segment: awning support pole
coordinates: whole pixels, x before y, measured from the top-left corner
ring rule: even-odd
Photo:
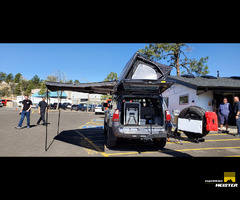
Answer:
[[[59,134],[59,130],[60,120],[60,113],[61,109],[59,108],[58,107],[59,111],[58,119],[58,123],[57,136]],[[60,96],[60,100],[59,105],[61,104],[62,92],[61,90]]]
[[[46,120],[46,131],[45,144],[45,151],[47,151],[47,134],[48,122],[48,118],[49,104],[49,99],[48,94],[49,90],[47,88],[47,107]]]

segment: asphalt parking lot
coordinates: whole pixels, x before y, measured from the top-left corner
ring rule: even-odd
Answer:
[[[45,138],[46,127],[41,125],[36,125],[39,115],[36,109],[31,111],[31,129],[26,129],[26,119],[24,120],[22,130],[17,130],[13,127],[17,125],[20,118],[19,113],[19,109],[2,107],[0,111],[0,156],[42,156],[49,157],[49,156],[98,157],[171,157],[240,157],[240,138],[235,138],[236,131],[236,127],[230,127],[230,134],[220,134],[216,132],[211,132],[205,137],[205,142],[196,143],[188,140],[183,133],[180,141],[170,137],[164,149],[160,150],[153,146],[152,142],[134,141],[128,141],[124,140],[119,142],[117,148],[108,149],[106,146],[106,137],[103,132],[103,115],[96,115],[93,113],[89,113],[78,111],[61,111],[59,131],[57,128],[59,111],[49,111],[49,120],[47,142],[47,144]]]

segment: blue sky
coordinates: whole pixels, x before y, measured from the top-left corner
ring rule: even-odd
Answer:
[[[38,75],[42,79],[46,79],[46,77],[60,71],[66,74],[67,78],[73,80],[77,79],[81,82],[96,82],[101,81],[111,72],[115,72],[119,75],[127,62],[135,52],[146,45],[142,43],[119,43],[115,44],[107,43],[108,44],[100,43],[95,44],[93,43],[85,43],[81,44],[67,43],[58,44],[54,43],[45,44],[40,43],[34,44],[28,43],[24,44],[20,43],[2,43],[0,46],[0,72],[2,71],[8,74],[12,72],[13,76],[19,72],[27,79],[31,79],[34,75]],[[205,44],[199,43],[187,44],[192,47],[192,51],[188,54],[189,58],[198,58],[209,56],[208,64],[210,73],[209,75],[217,76],[217,70],[220,70],[220,76],[228,77],[229,76],[240,76],[240,66],[239,62],[240,54],[240,44],[221,44],[209,43]],[[173,68],[171,75],[176,75],[176,70]],[[160,63],[167,64],[166,62],[162,62]]]

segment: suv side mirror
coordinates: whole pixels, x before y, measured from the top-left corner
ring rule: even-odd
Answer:
[[[103,107],[108,107],[108,103],[103,103]]]

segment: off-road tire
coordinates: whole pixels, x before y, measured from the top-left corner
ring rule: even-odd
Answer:
[[[196,106],[191,106],[186,108],[181,111],[178,117],[181,118],[197,120],[202,120],[203,122],[203,130],[202,134],[198,133],[194,133],[186,131],[183,131],[186,136],[191,139],[200,138],[204,137],[205,136],[210,132],[206,130],[206,121],[205,114],[206,110],[203,108]]]
[[[116,147],[117,143],[117,137],[113,134],[112,127],[108,127],[107,130],[107,139],[106,144],[107,148],[111,148]]]
[[[104,134],[107,135],[107,124],[104,120]]]
[[[156,138],[158,139],[153,139],[153,142],[154,146],[158,147],[159,149],[163,149],[165,147],[166,143],[166,138]]]

